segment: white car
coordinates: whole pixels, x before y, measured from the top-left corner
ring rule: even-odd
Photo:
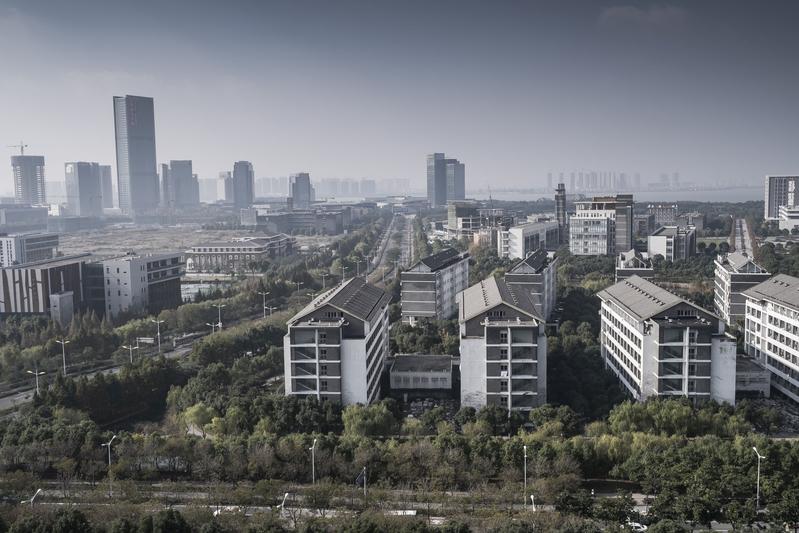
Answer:
[[[648,527],[648,526],[641,524],[637,522],[628,522],[627,527],[632,531],[636,533],[639,533],[647,531]]]

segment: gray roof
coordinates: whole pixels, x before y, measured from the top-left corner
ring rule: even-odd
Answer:
[[[25,263],[9,266],[3,268],[10,269],[49,268],[54,268],[66,265],[69,265],[80,262],[85,262],[92,258],[92,254],[88,253],[83,253],[66,256],[62,256]]]
[[[504,279],[499,279],[492,276],[468,288],[460,293],[460,320],[468,320],[501,304],[510,306],[539,321],[543,321],[532,295],[521,286],[516,287],[512,284],[507,283]]]
[[[753,259],[749,257],[747,253],[736,251],[727,254],[719,259],[720,264],[730,271],[736,272],[759,273],[766,273],[765,269],[756,264]]]
[[[767,280],[744,291],[743,294],[751,298],[758,300],[767,300],[791,307],[795,309],[799,309],[799,278],[794,277],[783,274],[778,274]]]
[[[345,313],[369,322],[381,309],[389,304],[391,298],[385,291],[369,283],[362,277],[354,277],[338,285],[319,296],[291,319],[291,323],[300,319],[323,305],[330,305]]]
[[[412,355],[404,354],[398,354],[395,359],[391,367],[391,372],[428,372],[432,371],[443,372],[449,372],[452,368],[452,357],[449,355],[428,355],[416,354]]]
[[[465,253],[463,255],[453,248],[447,248],[437,253],[421,259],[408,270],[412,270],[421,264],[427,267],[432,272],[458,262],[469,255]]]
[[[653,232],[650,236],[674,236],[683,234],[687,234],[695,231],[693,226],[687,226],[666,225],[662,226]]]
[[[598,296],[603,300],[612,300],[640,320],[646,320],[679,304],[685,303],[697,308],[706,314],[710,313],[641,277],[634,275],[619,282],[599,292]]]
[[[508,272],[521,274],[528,273],[539,273],[543,267],[546,266],[548,257],[546,251],[542,249],[540,249],[533,252],[528,253],[526,257],[513,266]]]

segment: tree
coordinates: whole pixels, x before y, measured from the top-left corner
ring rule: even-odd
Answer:
[[[649,533],[687,533],[692,530],[682,522],[670,519],[663,519],[648,528]]]
[[[732,501],[723,507],[723,512],[724,516],[732,525],[734,530],[736,530],[743,526],[750,526],[757,518],[757,514],[753,500],[748,500],[744,502]]]
[[[627,522],[634,514],[635,503],[631,495],[628,493],[617,497],[607,498],[600,498],[595,504],[593,510],[593,516],[597,519],[609,522],[622,524]]]
[[[168,509],[157,513],[153,519],[152,524],[152,533],[191,533],[191,528],[181,514],[181,513],[173,509]]]
[[[778,521],[786,524],[796,531],[799,526],[799,489],[792,489],[784,492],[780,500],[769,505],[769,514]]]
[[[360,405],[353,405],[346,407],[342,414],[342,419],[344,426],[344,433],[349,435],[366,436],[373,436],[386,435],[394,433],[396,429],[397,423],[393,415],[389,410],[384,402],[379,403],[366,406]]]
[[[578,490],[573,492],[562,492],[556,497],[555,504],[555,509],[562,513],[575,515],[583,517],[587,517],[591,515],[593,501],[589,493],[584,490]]]
[[[183,418],[187,425],[200,431],[203,438],[206,438],[206,428],[218,414],[214,409],[210,408],[203,403],[197,403],[186,410],[183,414]]]

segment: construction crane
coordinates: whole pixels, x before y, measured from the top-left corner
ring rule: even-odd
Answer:
[[[20,151],[20,155],[24,155],[24,149],[28,147],[28,145],[23,143],[23,141],[19,141],[21,142],[17,145],[8,145],[9,148],[18,148]]]

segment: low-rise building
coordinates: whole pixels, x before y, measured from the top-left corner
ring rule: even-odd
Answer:
[[[241,238],[226,242],[205,243],[194,246],[185,252],[187,272],[215,272],[228,273],[241,272],[252,269],[254,265],[274,258],[287,256],[293,253],[296,242],[294,238],[284,234],[277,234],[269,236]]]
[[[600,343],[603,360],[632,398],[642,401],[652,397],[686,397],[698,404],[711,400],[735,404],[736,344],[734,337],[724,333],[724,322],[717,316],[637,276],[631,276],[598,293],[601,303],[600,317],[601,321]]]
[[[507,230],[498,230],[497,249],[499,257],[516,259],[522,259],[532,252],[542,249],[554,251],[559,247],[560,239],[560,228],[556,220],[544,220],[540,221],[529,222],[509,227]]]
[[[742,323],[745,316],[746,298],[742,292],[769,279],[771,275],[765,269],[758,265],[744,252],[734,252],[717,256],[715,260],[714,291],[714,307],[719,316],[730,326],[735,326]]]
[[[633,276],[638,276],[644,279],[650,280],[654,278],[654,268],[651,260],[647,254],[639,252],[635,249],[618,254],[616,262],[615,273],[615,283]]]
[[[771,385],[776,389],[795,402],[799,402],[799,278],[779,274],[743,292],[746,299],[744,342],[747,355],[756,359],[768,369],[771,375]]]
[[[656,228],[655,216],[652,214],[635,214],[633,218],[633,233],[636,238],[643,238],[649,236]]]
[[[339,209],[320,209],[277,211],[262,211],[257,208],[250,208],[240,209],[241,225],[249,227],[254,227],[256,231],[268,233],[336,235],[344,232],[350,225],[350,207],[343,207]]]
[[[23,204],[9,204],[0,204],[0,232],[5,232],[9,233],[46,230],[48,223],[48,207],[44,206],[34,206]]]
[[[693,226],[698,231],[703,231],[705,226],[706,218],[704,213],[694,211],[681,214],[677,218],[676,225],[681,226]]]
[[[549,320],[557,299],[557,274],[558,258],[550,255],[542,249],[530,253],[523,259],[514,265],[505,275],[505,282],[515,289],[522,289],[529,295],[538,312],[545,320]]]
[[[345,405],[371,403],[380,398],[380,380],[389,347],[388,307],[391,296],[360,277],[350,279],[323,293],[288,321],[284,344],[285,395],[313,396]]]
[[[0,266],[3,267],[51,259],[56,256],[59,240],[58,235],[53,233],[20,233],[18,234],[0,234]]]
[[[778,221],[779,229],[782,230],[793,231],[799,224],[799,206],[793,206],[781,205],[778,209]]]
[[[736,371],[736,399],[749,398],[769,398],[771,389],[771,375],[767,368],[760,362],[754,358],[739,354],[737,358]]]
[[[445,355],[398,354],[391,365],[389,373],[391,389],[397,391],[411,391],[415,390],[434,391],[446,391],[452,389],[452,356]]]
[[[547,340],[545,332],[545,320],[539,313],[533,299],[523,287],[492,276],[470,287],[461,293],[459,305],[461,405],[479,408],[488,405],[500,406],[508,409],[527,411],[546,403],[546,392]]]
[[[422,259],[400,274],[401,288],[401,304],[403,321],[413,324],[419,319],[430,319],[445,320],[453,317],[457,311],[457,294],[468,287],[469,273],[469,252],[460,253],[452,248],[448,248]]]
[[[696,233],[694,227],[668,226],[662,226],[651,234],[648,238],[648,255],[653,258],[658,255],[662,256],[666,261],[673,261],[683,259],[688,259],[696,254]]]

